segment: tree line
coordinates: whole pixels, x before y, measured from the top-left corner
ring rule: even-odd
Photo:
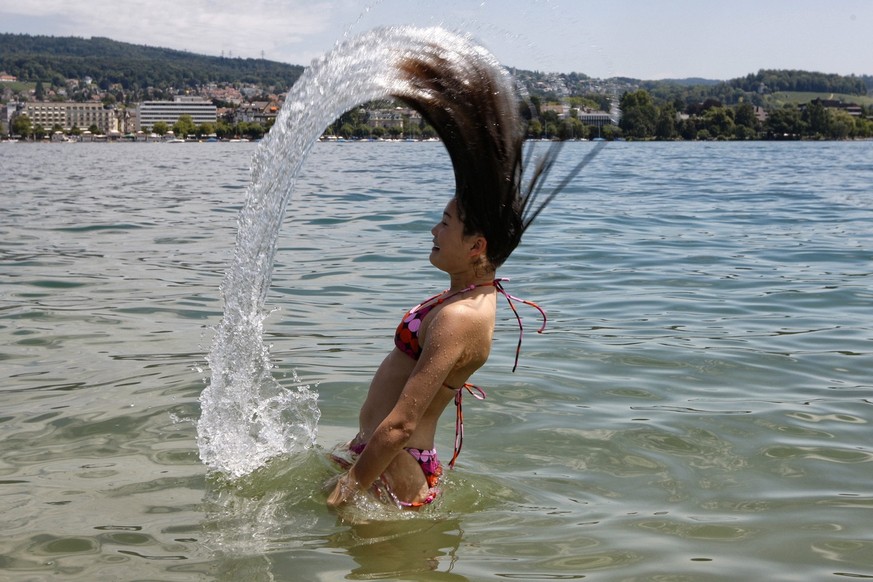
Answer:
[[[861,139],[873,137],[873,108],[861,107],[861,116],[853,116],[844,109],[828,106],[819,98],[804,105],[788,104],[768,111],[763,122],[757,115],[756,107],[746,102],[727,106],[712,97],[701,103],[683,107],[682,100],[658,104],[648,91],[642,89],[623,94],[620,103],[622,114],[619,126],[622,136],[629,139],[690,140],[803,139]]]
[[[758,92],[764,90],[773,92],[782,91],[828,93],[838,93],[852,95],[866,95],[868,90],[864,78],[853,75],[847,76],[797,70],[761,70],[756,74],[750,74],[745,77],[734,79],[727,82],[730,86],[735,87],[747,92]]]

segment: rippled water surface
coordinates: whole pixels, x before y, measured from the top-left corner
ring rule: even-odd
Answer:
[[[209,372],[204,359],[223,309],[218,288],[230,262],[254,144],[0,144],[0,361],[5,381],[0,386],[0,580],[303,580],[378,579],[808,580],[873,578],[873,379],[873,142],[857,143],[610,144],[540,219],[502,271],[513,293],[536,301],[550,313],[546,334],[526,333],[519,370],[510,374],[516,337],[510,311],[501,311],[492,358],[475,377],[489,398],[465,405],[465,449],[438,502],[416,515],[361,507],[353,525],[325,509],[323,485],[335,472],[323,453],[355,432],[357,411],[375,367],[390,345],[395,322],[408,307],[447,286],[428,264],[431,229],[453,187],[448,159],[439,143],[346,143],[317,145],[301,177],[282,230],[265,328],[279,382],[290,389],[305,383],[319,392],[319,447],[269,464],[235,483],[209,474],[198,458],[194,421]],[[556,176],[593,146],[569,143]],[[454,427],[449,409],[437,445],[450,451]],[[523,313],[529,330],[536,313]]]

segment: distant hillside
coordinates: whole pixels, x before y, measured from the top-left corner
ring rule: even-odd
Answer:
[[[261,59],[210,57],[182,51],[136,45],[97,37],[86,39],[74,37],[58,37],[0,33],[0,70],[16,76],[19,80],[63,86],[66,79],[81,79],[88,77],[103,90],[109,89],[111,85],[118,84],[126,91],[136,93],[149,87],[182,89],[217,82],[251,84],[283,91],[290,87],[302,73],[303,67]]]
[[[716,85],[722,82],[721,80],[708,79],[693,77],[694,78],[669,79],[671,78],[659,80],[660,82],[687,87],[692,86],[711,86]]]
[[[251,84],[267,92],[283,92],[293,85],[303,71],[303,67],[266,60],[203,56],[183,51],[130,44],[105,38],[58,37],[0,33],[0,70],[15,76],[24,83],[41,83],[46,87],[64,87],[67,79],[82,79],[89,77],[102,92],[111,91],[117,101],[129,103],[151,98],[165,99],[178,92],[212,83]],[[623,78],[599,80],[580,73],[554,74],[517,70],[516,74],[533,96],[549,99],[558,99],[569,96],[594,97],[608,95],[613,97],[641,88],[650,92],[657,102],[700,103],[712,98],[729,105],[744,101],[766,106],[770,94],[778,92],[812,92],[856,96],[873,95],[873,76],[849,76],[792,70],[764,70],[740,78],[722,81],[700,78],[653,80],[649,81]]]
[[[817,98],[826,98],[830,95],[838,95],[844,102],[866,104],[873,95],[873,76],[841,75],[794,70],[763,70],[740,78],[725,80],[698,78],[647,80],[620,77],[603,80],[592,78],[580,73],[564,74],[517,70],[516,74],[531,95],[546,100],[559,100],[566,97],[581,97],[597,100],[598,96],[607,95],[613,102],[624,93],[644,89],[652,96],[657,104],[674,103],[679,109],[713,100],[726,105],[733,105],[743,102],[765,107],[785,102],[786,98],[772,99],[774,93],[794,92],[815,93]]]
[[[756,74],[750,74],[743,78],[734,79],[728,82],[733,87],[746,91],[758,91],[762,89],[773,92],[781,91],[796,92],[836,93],[862,96],[867,94],[869,89],[866,78],[853,75],[847,76],[797,70],[761,70]]]

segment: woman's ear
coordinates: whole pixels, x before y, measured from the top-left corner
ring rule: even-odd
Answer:
[[[487,241],[484,237],[480,236],[474,236],[471,242],[470,251],[470,258],[476,258],[482,256],[484,256],[487,250]]]

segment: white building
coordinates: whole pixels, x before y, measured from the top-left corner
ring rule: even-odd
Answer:
[[[105,133],[118,129],[116,109],[106,109],[100,102],[28,102],[20,112],[29,118],[33,127],[40,125],[47,130],[58,126],[68,131],[75,127],[81,129],[86,129],[92,126],[96,126],[100,132]]]
[[[137,127],[150,129],[158,122],[164,122],[171,126],[176,123],[182,115],[189,115],[197,126],[207,123],[215,124],[217,120],[217,110],[214,104],[199,97],[176,96],[174,101],[147,101],[140,103],[137,109]]]
[[[601,127],[615,123],[613,118],[608,112],[602,111],[595,111],[588,109],[585,109],[578,111],[578,118],[583,124],[592,126]]]
[[[419,113],[413,109],[397,107],[393,109],[376,109],[368,111],[367,125],[373,128],[380,127],[386,129],[396,129],[402,131],[406,120],[416,128],[421,121],[421,117]]]

